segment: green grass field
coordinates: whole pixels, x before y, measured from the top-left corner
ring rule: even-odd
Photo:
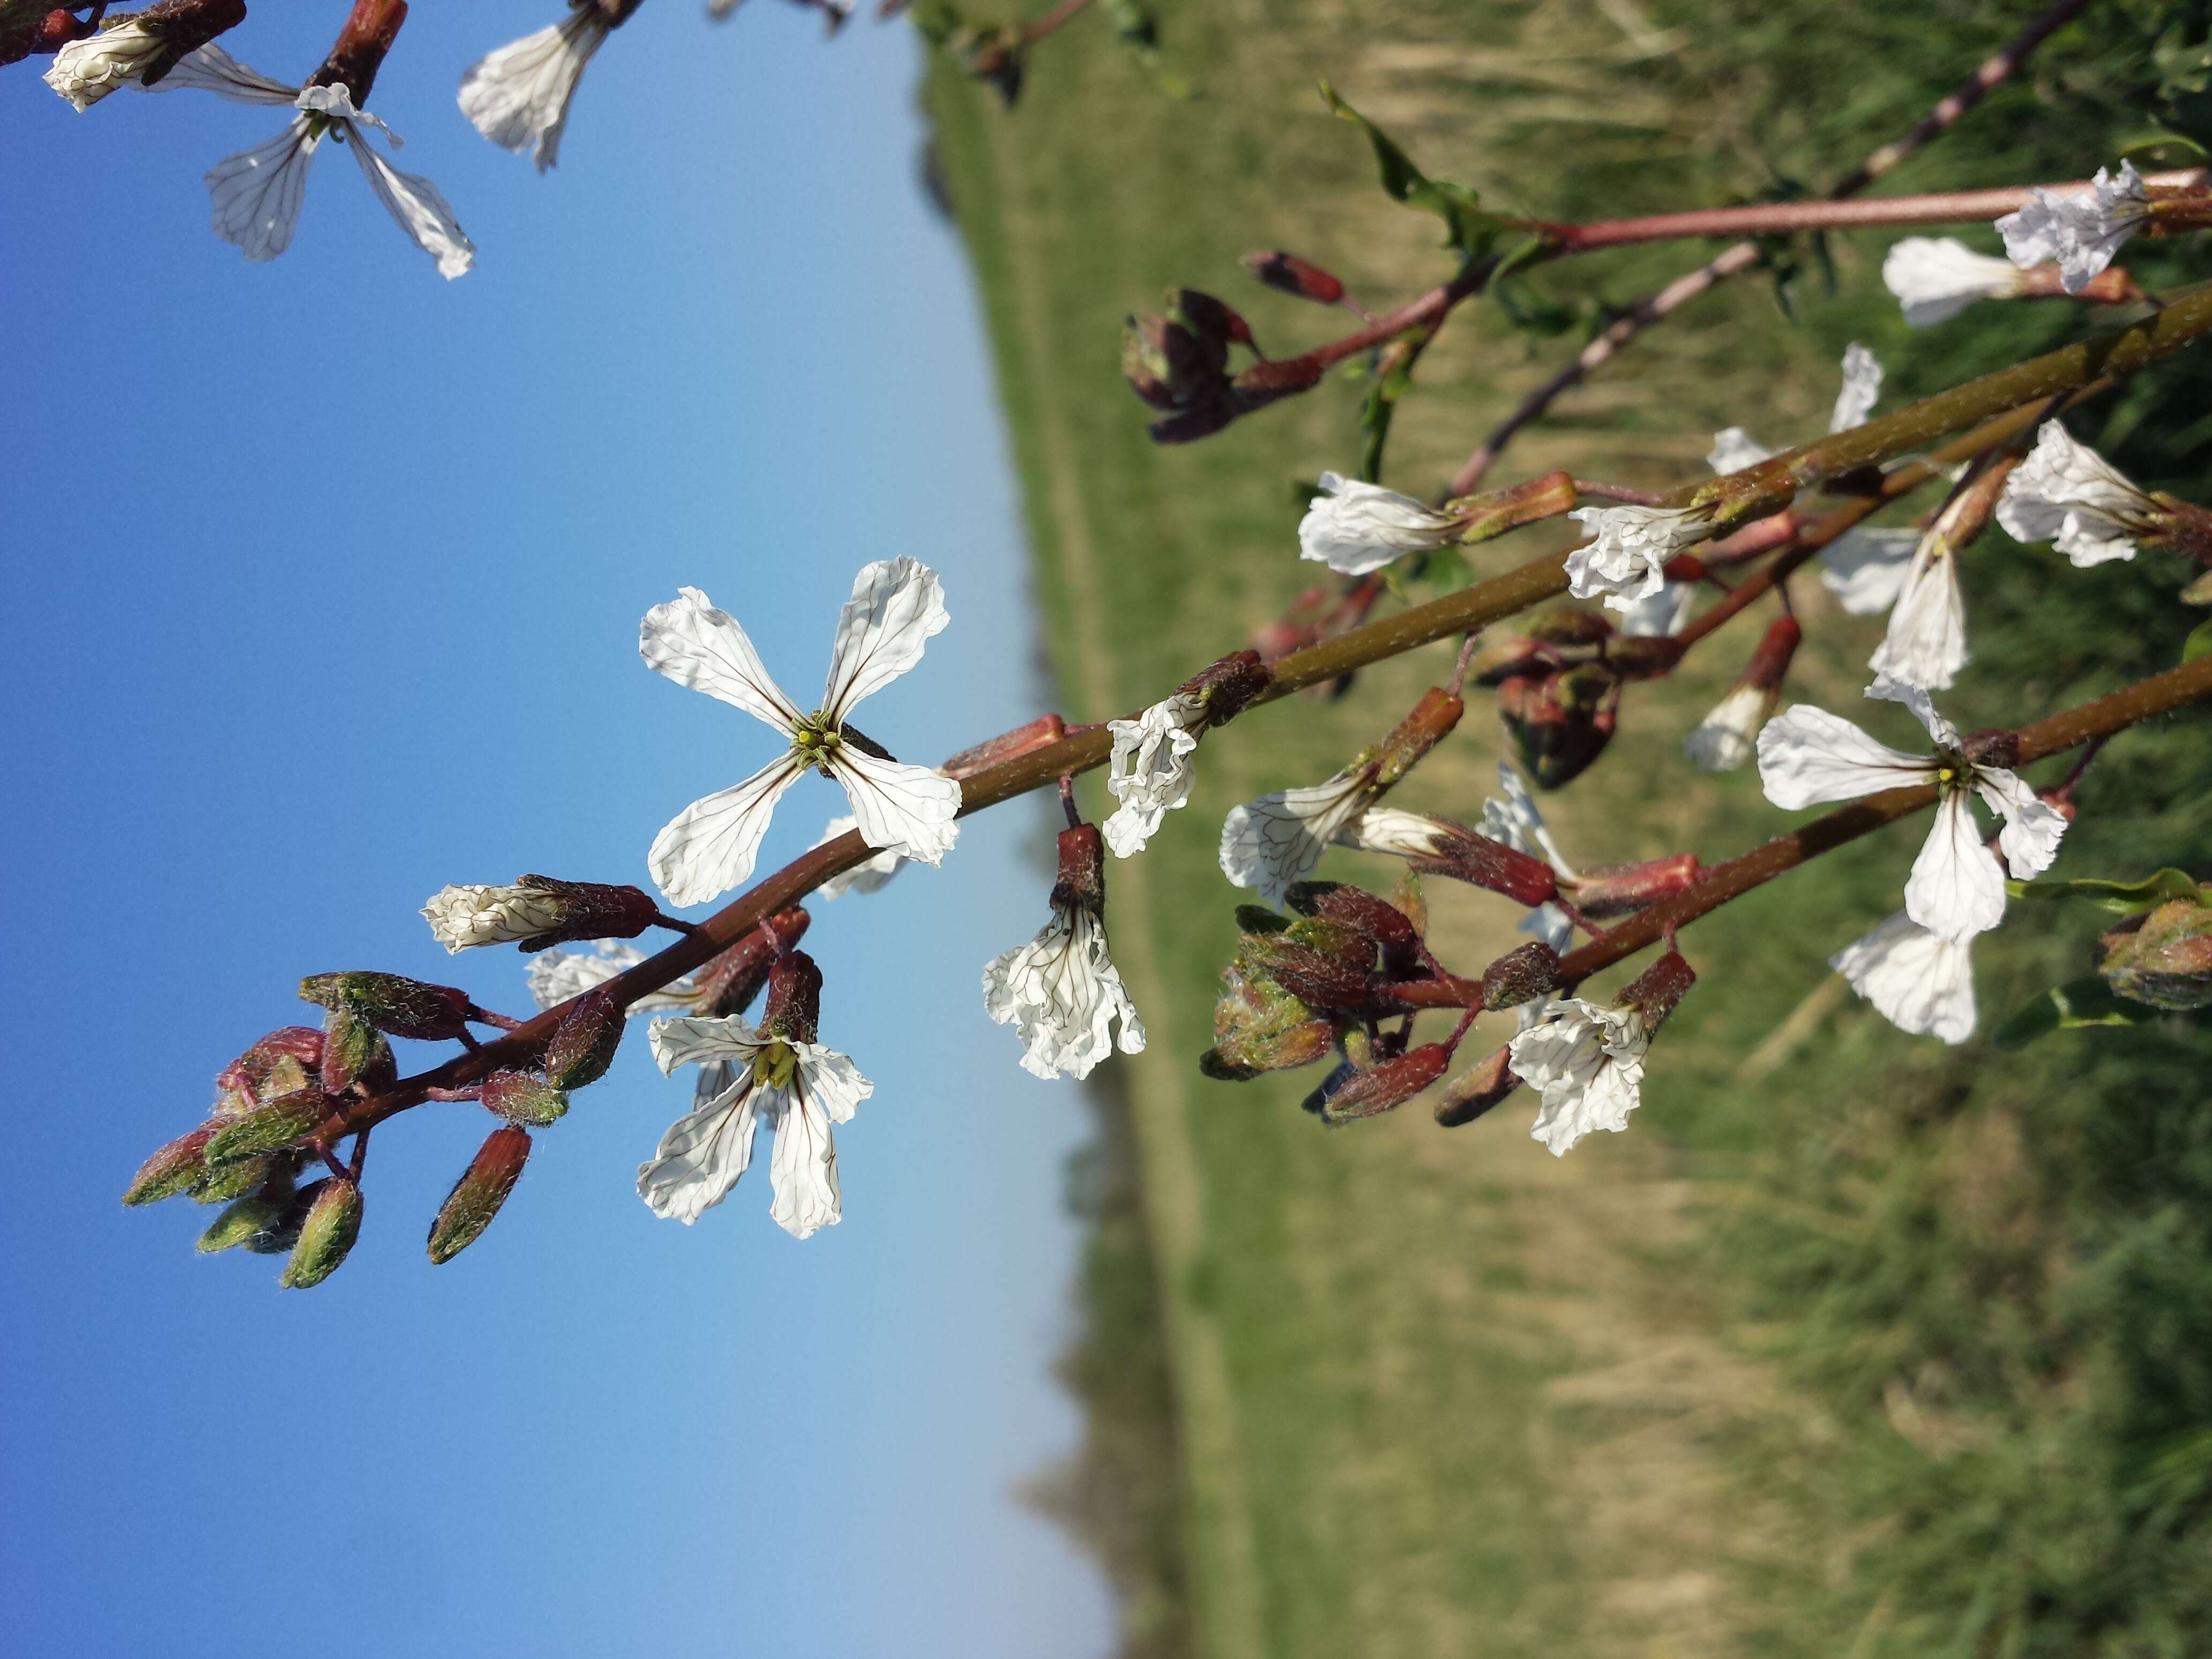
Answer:
[[[1662,1038],[1635,1127],[1555,1160],[1528,1139],[1525,1096],[1465,1130],[1440,1131],[1421,1105],[1334,1133],[1297,1109],[1316,1073],[1224,1086],[1197,1073],[1237,900],[1213,862],[1222,812],[1260,792],[1325,776],[1449,668],[1438,647],[1370,672],[1350,699],[1276,705],[1207,740],[1194,797],[1142,856],[1112,867],[1114,945],[1152,1039],[1120,1073],[1106,1144],[1080,1186],[1097,1225],[1071,1378],[1094,1407],[1094,1461],[1052,1490],[1102,1542],[1125,1592],[1130,1652],[1255,1655],[2184,1654],[2212,1620],[2212,1134],[2203,1123],[2209,1045],[2193,1027],[2068,1034],[2015,1054],[1908,1040],[1851,1000],[1824,959],[1892,908],[1919,831],[1901,828],[1764,890],[1684,936],[1702,980]],[[1640,7],[1625,0],[1344,8],[1311,0],[1169,9],[1167,54],[1198,95],[1165,98],[1091,19],[1036,50],[1019,109],[1005,113],[940,64],[930,89],[939,165],[977,269],[1022,477],[1054,669],[1068,717],[1097,720],[1152,701],[1275,614],[1317,571],[1296,558],[1297,480],[1356,465],[1358,384],[1328,385],[1186,449],[1156,448],[1117,371],[1119,322],[1181,283],[1229,298],[1275,353],[1331,337],[1343,318],[1257,289],[1235,265],[1246,249],[1280,246],[1328,265],[1377,309],[1449,274],[1433,222],[1382,197],[1364,145],[1311,91],[1324,76],[1439,174],[1512,209],[1579,218],[1750,198],[1793,179],[1815,189],[1911,123],[2028,14],[1996,3]],[[1908,336],[1877,281],[1882,237],[1838,242],[1833,291],[1809,268],[1786,316],[1765,276],[1747,276],[1659,329],[1509,453],[1498,483],[1555,466],[1655,488],[1695,477],[1714,428],[1737,423],[1778,444],[1820,429],[1846,340],[1873,344],[1892,369],[1884,408],[2065,337],[2080,319],[2045,306]],[[2170,561],[2081,573],[1992,534],[1966,562],[1979,658],[1952,702],[1965,723],[2012,723],[2172,661],[2189,625]],[[1784,823],[1750,775],[1696,773],[1678,743],[1749,651],[1747,629],[1629,704],[1608,762],[1546,802],[1557,834],[1583,862],[1738,851]],[[1903,191],[2086,172],[2142,119],[2141,5],[2081,29],[1887,187]],[[2062,872],[2136,874],[2172,861],[2212,868],[2202,722],[2124,739],[2093,775]],[[1439,336],[1397,421],[1385,482],[1425,495],[1576,339],[1534,340],[1469,306]],[[2081,420],[2151,483],[2203,493],[2209,404],[2195,363]],[[2077,968],[2095,919],[2045,911],[1977,949],[1985,1024]],[[1507,744],[1479,697],[1461,731],[1400,793],[1405,805],[1472,817]],[[1853,706],[1878,626],[1840,617],[1812,590],[1796,695]],[[1564,304],[1624,302],[1704,256],[1680,246],[1584,262],[1547,284]],[[1447,957],[1510,943],[1510,907],[1431,888]],[[1486,573],[1559,543],[1539,531],[1480,551]],[[1389,879],[1343,854],[1328,875]],[[2185,246],[2139,272],[2188,270]]]

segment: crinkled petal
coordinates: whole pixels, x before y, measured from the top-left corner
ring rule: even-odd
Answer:
[[[1225,819],[1218,852],[1219,866],[1235,886],[1256,889],[1269,903],[1280,902],[1289,886],[1310,874],[1336,834],[1367,805],[1369,791],[1359,777],[1347,771],[1316,786],[1276,792],[1231,809]]]
[[[532,150],[537,169],[542,173],[554,166],[572,99],[584,70],[609,33],[606,21],[595,7],[585,7],[552,26],[505,46],[476,62],[464,74],[458,96],[459,108],[485,138],[510,151]]]
[[[415,244],[434,260],[440,275],[450,281],[472,268],[475,248],[458,223],[451,208],[434,185],[421,176],[401,172],[370,146],[358,126],[349,123],[345,129],[348,143],[371,188],[393,219]]]
[[[1855,342],[1847,345],[1841,362],[1842,386],[1832,409],[1829,428],[1830,434],[1840,433],[1862,424],[1869,417],[1884,380],[1884,368],[1872,351],[1863,345]]]
[[[1831,958],[1831,966],[1886,1018],[1909,1034],[1934,1036],[1954,1046],[1970,1039],[1977,1022],[1969,940],[1938,937],[1900,911]]]
[[[1143,1051],[1146,1035],[1108,951],[1104,929],[1088,912],[1058,912],[1032,941],[1003,953],[987,964],[983,975],[986,1012],[996,1023],[1013,1024],[1024,1048],[1022,1066],[1033,1074],[1049,1080],[1065,1073],[1080,1080],[1114,1051],[1113,1025],[1119,1021],[1121,1049],[1130,1054]]]
[[[2150,496],[2092,449],[2074,439],[2059,422],[2049,421],[2039,428],[2036,447],[2010,477],[1996,508],[1997,521],[2014,539],[2026,543],[2050,540],[2078,568],[2135,556],[2135,538],[2148,528],[2148,516],[2157,509]]]
[[[1559,1157],[1591,1133],[1625,1131],[1629,1115],[1640,1103],[1640,1084],[1650,1035],[1631,1013],[1568,998],[1554,1003],[1547,1018],[1520,1031],[1510,1042],[1511,1069],[1542,1097],[1531,1135]]]
[[[922,659],[927,641],[949,624],[939,580],[933,569],[904,556],[866,565],[857,574],[850,598],[842,609],[822,708],[831,721],[842,722],[855,705],[915,665]]]
[[[1876,528],[1852,530],[1821,550],[1821,583],[1847,613],[1856,616],[1881,614],[1893,608],[1903,590],[1922,538],[1920,532],[1908,529]]]
[[[1298,530],[1302,558],[1324,563],[1340,574],[1361,576],[1409,554],[1442,547],[1454,539],[1461,530],[1460,521],[1416,500],[1374,484],[1349,479],[1332,471],[1321,475],[1322,495],[1314,497]]]
[[[1978,766],[1975,776],[1976,787],[1985,804],[2005,820],[1999,839],[1999,848],[2014,878],[2027,879],[2047,871],[2055,861],[2069,822],[2064,813],[2042,800],[2030,785],[2006,769]]]
[[[908,860],[902,853],[884,851],[824,882],[814,890],[813,897],[826,903],[849,893],[866,895],[881,890]],[[813,847],[819,848],[856,829],[859,820],[850,814],[832,817]]]
[[[867,845],[936,866],[956,842],[962,794],[960,783],[926,767],[880,759],[848,744],[833,751],[827,764],[830,774],[845,789],[862,837]]]
[[[1778,806],[1795,811],[1814,804],[1852,799],[1890,788],[1927,781],[1930,762],[1883,745],[1852,723],[1817,707],[1798,703],[1788,708],[1760,729],[1756,745],[1762,786],[1768,799]]]
[[[1608,608],[1625,611],[1630,603],[1658,592],[1663,584],[1662,568],[1674,554],[1708,538],[1712,524],[1706,508],[1669,508],[1622,505],[1576,509],[1567,515],[1590,526],[1594,539],[1569,551],[1566,562],[1571,593],[1577,598],[1604,597]]]
[[[1970,658],[1966,641],[1965,609],[1955,557],[1941,535],[1931,531],[1921,542],[1910,563],[1891,614],[1883,641],[1869,660],[1876,675],[1923,690],[1948,688]]]
[[[1963,790],[1947,790],[1939,802],[1929,836],[1913,866],[1905,892],[1905,908],[1912,920],[1943,939],[1963,939],[2000,925],[2007,902],[2003,872],[1996,858],[1984,846]]]
[[[1166,812],[1186,805],[1195,777],[1192,760],[1204,721],[1204,704],[1194,696],[1179,692],[1143,711],[1137,720],[1109,721],[1112,744],[1106,788],[1121,804],[1101,826],[1106,842],[1118,858],[1133,856],[1158,830]]]
[[[648,867],[669,902],[679,907],[702,902],[744,883],[750,875],[777,800],[804,770],[797,757],[787,753],[738,785],[694,802],[662,829],[648,850]]]
[[[259,146],[222,158],[204,176],[213,207],[213,228],[222,239],[240,247],[248,260],[274,259],[288,248],[298,222],[311,163],[322,136],[310,132],[306,117],[296,118],[274,137]]]
[[[677,599],[653,606],[641,622],[640,653],[648,666],[680,684],[698,690],[750,713],[788,737],[805,717],[768,673],[744,629],[729,614],[714,607],[703,591],[684,586]]]

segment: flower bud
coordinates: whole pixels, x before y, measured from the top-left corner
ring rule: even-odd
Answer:
[[[1414,970],[1420,963],[1420,933],[1405,913],[1387,901],[1357,886],[1322,881],[1294,883],[1286,891],[1286,902],[1302,915],[1335,921],[1354,928],[1380,952],[1383,972],[1398,978]]]
[[[1319,361],[1310,355],[1261,362],[1248,368],[1230,383],[1232,413],[1250,412],[1280,398],[1307,391],[1319,382],[1324,371]]]
[[[1490,890],[1532,907],[1549,902],[1558,895],[1557,872],[1545,860],[1474,832],[1459,829],[1458,833],[1439,838],[1431,855],[1409,858],[1409,867],[1416,872],[1444,876]]]
[[[1245,1081],[1266,1071],[1294,1068],[1318,1061],[1328,1053],[1336,1032],[1333,1022],[1315,1018],[1313,1012],[1283,988],[1261,975],[1249,975],[1234,964],[1224,972],[1224,994],[1217,1003],[1214,1021],[1215,1046],[1200,1057],[1200,1071],[1217,1080]]]
[[[2099,970],[2116,994],[2164,1010],[2185,1011],[2212,1006],[2212,885],[2200,890],[2200,899],[2172,899],[2138,919],[2101,937]]]
[[[1483,1009],[1495,1011],[1518,1006],[1554,991],[1559,987],[1559,952],[1542,940],[1530,940],[1489,963],[1482,975]]]
[[[1605,653],[1605,663],[1625,680],[1638,681],[1661,678],[1674,670],[1687,647],[1679,636],[1669,635],[1646,635],[1622,638],[1611,642]]]
[[[567,1093],[528,1073],[500,1070],[487,1076],[480,1086],[479,1102],[489,1110],[514,1123],[542,1127],[556,1121],[569,1109]]]
[[[1364,1068],[1340,1066],[1305,1100],[1304,1107],[1333,1126],[1381,1114],[1408,1101],[1437,1081],[1449,1066],[1449,1053],[1439,1043],[1416,1046],[1402,1054]]]
[[[767,999],[760,1027],[763,1036],[773,1036],[789,1042],[811,1044],[817,1041],[823,975],[816,962],[805,953],[793,951],[779,957],[770,970]]]
[[[1264,976],[1310,1009],[1363,1009],[1370,1000],[1370,970],[1340,955],[1300,941],[1287,932],[1281,935],[1245,938],[1237,962],[1249,975]],[[1362,944],[1371,962],[1374,946],[1363,940]]]
[[[586,1086],[601,1078],[610,1066],[624,1032],[624,1014],[611,994],[602,987],[577,998],[548,1042],[543,1059],[546,1081],[555,1091],[565,1091]]]
[[[386,973],[359,971],[310,975],[300,981],[300,998],[332,1011],[344,1010],[386,1034],[414,1040],[450,1040],[462,1036],[476,1009],[465,992]]]
[[[1669,1015],[1684,994],[1695,983],[1696,975],[1685,959],[1671,947],[1659,958],[1628,984],[1614,1000],[1614,1007],[1635,1010],[1642,1015],[1646,1031],[1656,1029]]]
[[[1177,397],[1169,382],[1172,369],[1165,348],[1164,320],[1148,315],[1141,319],[1132,315],[1125,323],[1121,340],[1121,370],[1130,386],[1143,401],[1157,410],[1171,412],[1180,407]]]
[[[328,1092],[343,1093],[359,1081],[373,1091],[388,1075],[396,1076],[396,1064],[387,1038],[349,1008],[338,1007],[326,1013],[320,1071],[321,1087]]]
[[[1505,1099],[1521,1085],[1521,1079],[1510,1070],[1510,1048],[1500,1048],[1475,1066],[1451,1080],[1439,1099],[1434,1114],[1439,1127],[1455,1127],[1471,1122]]]
[[[1687,890],[1703,872],[1695,854],[1683,854],[1632,864],[1597,868],[1585,872],[1572,893],[1576,908],[1594,919],[1607,919],[1628,915]]]
[[[1464,526],[1457,538],[1462,544],[1478,544],[1530,523],[1563,515],[1576,506],[1577,498],[1570,473],[1553,471],[1505,489],[1448,501],[1443,510],[1462,520]]]
[[[330,1110],[330,1102],[319,1090],[309,1089],[281,1097],[228,1121],[204,1143],[204,1156],[210,1169],[254,1154],[273,1152],[307,1137],[320,1125]]]
[[[191,1190],[194,1202],[200,1205],[226,1204],[279,1180],[289,1182],[298,1165],[297,1155],[287,1152],[246,1156],[208,1166],[201,1182]]]
[[[295,1091],[319,1080],[325,1035],[311,1027],[290,1026],[268,1034],[233,1060],[215,1079],[219,1096],[215,1109],[216,1115],[234,1116],[265,1099]]]
[[[1615,639],[1618,631],[1613,623],[1600,611],[1562,604],[1535,613],[1523,624],[1529,637],[1561,647],[1591,647],[1605,645]]]
[[[1279,251],[1259,251],[1245,254],[1239,263],[1247,272],[1266,287],[1326,305],[1335,305],[1344,298],[1345,288],[1341,281],[1330,273],[1296,256]]]
[[[301,1196],[309,1199],[306,1214],[279,1283],[283,1288],[310,1288],[320,1284],[342,1264],[356,1240],[362,1218],[363,1201],[360,1187],[353,1181],[332,1178],[318,1182]]]
[[[428,1252],[432,1263],[442,1265],[477,1240],[494,1219],[520,1176],[531,1149],[531,1139],[524,1129],[510,1126],[493,1130],[449,1194],[434,1218],[428,1238]]]
[[[143,1163],[123,1196],[125,1205],[137,1206],[155,1202],[191,1190],[203,1182],[206,1175],[205,1146],[222,1125],[212,1121],[166,1144]]]
[[[1255,649],[1243,649],[1224,656],[1177,688],[1179,692],[1198,697],[1202,704],[1209,730],[1226,725],[1267,690],[1273,679],[1273,671]]]
[[[1498,703],[1500,717],[1538,787],[1551,789],[1564,786],[1593,763],[1608,744],[1617,721],[1619,681],[1596,664],[1555,673],[1541,680],[1513,677],[1498,685]]]
[[[449,885],[430,898],[422,911],[439,942],[453,954],[465,948],[515,942],[527,953],[570,940],[634,937],[654,924],[659,908],[651,896],[635,886],[564,881],[538,875],[525,875],[510,886]]]
[[[273,1237],[283,1228],[291,1197],[289,1193],[270,1196],[258,1191],[231,1204],[221,1212],[197,1240],[195,1247],[201,1253],[216,1253]]]
[[[45,79],[80,112],[128,83],[156,86],[182,58],[243,20],[246,10],[245,0],[157,0],[156,3],[133,15],[112,19],[106,28],[62,46]]]
[[[732,1017],[744,1012],[764,988],[779,948],[789,949],[805,935],[811,926],[811,915],[805,908],[793,906],[779,912],[705,964],[696,976],[695,1005],[701,1013],[714,1017]]]
[[[1206,353],[1207,362],[1218,370],[1226,368],[1230,343],[1254,347],[1250,328],[1242,315],[1217,297],[1200,290],[1184,288],[1169,291],[1168,300],[1170,313],[1193,333]]]

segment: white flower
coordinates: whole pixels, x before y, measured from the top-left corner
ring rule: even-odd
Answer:
[[[1922,533],[1911,529],[1873,528],[1850,530],[1821,550],[1821,584],[1849,614],[1865,617],[1890,610],[1904,588]]]
[[[1121,805],[1101,825],[1106,842],[1116,856],[1127,858],[1141,850],[1158,829],[1166,811],[1185,805],[1195,776],[1190,760],[1206,724],[1206,706],[1199,696],[1180,691],[1143,711],[1135,720],[1117,720],[1108,722],[1112,742],[1107,787]]]
[[[1462,526],[1454,516],[1431,509],[1413,498],[1330,471],[1322,474],[1319,483],[1325,494],[1314,498],[1298,528],[1302,556],[1346,575],[1364,575],[1411,553],[1437,549],[1454,540]]]
[[[1711,509],[1650,507],[1631,505],[1577,508],[1567,515],[1590,526],[1594,539],[1571,550],[1565,562],[1572,596],[1585,599],[1604,595],[1607,607],[1625,611],[1632,602],[1660,592],[1664,582],[1662,568],[1676,554],[1708,538],[1711,526]]]
[[[1909,563],[1891,614],[1884,640],[1869,661],[1875,673],[1923,690],[1947,689],[1970,658],[1966,640],[1964,599],[1957,572],[1957,559],[1941,518],[1922,536]]]
[[[1080,1080],[1114,1050],[1112,1026],[1119,1019],[1121,1050],[1132,1054],[1144,1050],[1146,1035],[1109,955],[1103,921],[1079,902],[1069,907],[1054,906],[1052,918],[1032,941],[1001,954],[987,964],[982,975],[986,1012],[996,1023],[1014,1024],[1024,1048],[1022,1066],[1033,1074],[1049,1080],[1065,1073]]]
[[[559,928],[568,907],[556,893],[544,889],[514,884],[511,885],[448,885],[432,896],[421,912],[429,922],[434,937],[453,954],[467,947],[520,941]]]
[[[139,15],[115,21],[92,35],[61,46],[43,79],[81,112],[125,84],[140,78],[169,48],[169,43]]]
[[[1737,684],[1684,739],[1684,753],[1702,769],[1718,771],[1738,769],[1753,757],[1755,736],[1771,711],[1775,693],[1754,684]]]
[[[1598,1006],[1578,998],[1552,1002],[1542,1017],[1517,1033],[1509,1043],[1511,1070],[1542,1097],[1530,1134],[1557,1156],[1562,1156],[1584,1137],[1600,1130],[1625,1131],[1629,1115],[1640,1103],[1640,1084],[1652,1033],[1640,1011]]]
[[[484,137],[510,151],[531,150],[538,170],[542,173],[555,166],[572,98],[587,65],[615,25],[596,0],[587,0],[558,23],[505,46],[476,62],[464,74],[458,96],[460,109]]]
[[[1715,473],[1724,475],[1759,465],[1778,453],[1752,439],[1743,427],[1731,427],[1717,433],[1706,459],[1707,464]]]
[[[1696,597],[1697,583],[1667,581],[1658,590],[1621,608],[1623,613],[1617,629],[1623,637],[1668,637],[1680,632],[1686,622]]]
[[[879,890],[909,861],[902,853],[886,850],[826,881],[815,890],[813,896],[827,903],[849,892],[866,895]],[[857,818],[848,814],[832,817],[812,847],[818,848],[857,828]]]
[[[527,986],[539,1009],[549,1010],[602,984],[647,959],[647,952],[623,942],[594,941],[591,955],[550,950],[533,957],[527,971]],[[625,1012],[629,1017],[652,1011],[690,1008],[698,992],[695,975],[686,975],[630,1005]]]
[[[661,830],[648,852],[648,867],[673,904],[705,902],[750,877],[777,799],[803,772],[816,768],[843,785],[866,844],[936,866],[957,838],[961,786],[926,767],[900,763],[868,751],[843,730],[858,703],[920,662],[927,641],[950,622],[936,574],[908,556],[865,565],[841,614],[822,703],[813,713],[802,712],[769,678],[744,628],[693,587],[648,611],[641,624],[640,654],[657,672],[751,714],[787,737],[787,752],[738,785],[693,803]]]
[[[2135,537],[2156,530],[2148,516],[2158,509],[2151,497],[2091,449],[2074,440],[2059,422],[2045,422],[2033,450],[2011,475],[1996,509],[1997,522],[2017,540],[2027,543],[2051,540],[2078,568],[2135,556]]]
[[[1334,836],[1336,845],[1358,850],[1415,859],[1432,858],[1459,833],[1455,826],[1431,817],[1382,805],[1372,805],[1345,823]]]
[[[379,118],[356,108],[345,84],[289,88],[239,64],[211,42],[186,55],[153,89],[161,91],[182,88],[211,91],[232,101],[264,105],[290,104],[301,112],[283,131],[260,146],[222,159],[204,176],[213,203],[215,231],[255,261],[274,258],[288,249],[299,218],[310,163],[325,136],[349,149],[376,198],[415,244],[435,260],[440,274],[450,280],[471,270],[476,252],[437,188],[424,178],[400,172],[370,146],[365,128],[380,128],[392,149],[402,142]]]
[[[770,1167],[771,1217],[791,1235],[802,1239],[842,1218],[833,1125],[851,1121],[857,1103],[874,1091],[848,1057],[812,1042],[793,1042],[757,1032],[740,1018],[684,1018],[656,1021],[649,1033],[653,1054],[665,1073],[689,1062],[704,1066],[693,1109],[664,1133],[653,1158],[638,1168],[637,1191],[655,1214],[690,1223],[728,1196],[749,1164],[756,1127],[764,1121],[775,1139]]]
[[[2147,222],[2150,210],[2143,183],[2131,164],[2124,161],[2117,175],[2100,168],[2089,191],[2062,195],[2037,189],[2021,210],[1995,222],[2012,264],[2025,270],[2054,261],[2061,267],[2061,285],[2068,294],[2077,294],[2109,264],[2118,250]]]
[[[1889,291],[1900,301],[1905,322],[1912,328],[1927,328],[1948,319],[1980,299],[2014,297],[2021,291],[2021,272],[2008,261],[1975,252],[1954,238],[1907,237],[1893,245],[1884,260],[1881,275]]]
[[[1905,910],[1916,922],[1946,939],[1962,939],[1999,925],[2005,906],[2004,868],[1984,846],[1966,801],[1974,793],[2004,820],[1999,847],[2014,876],[2038,875],[2054,861],[2067,819],[2008,769],[1975,763],[1962,754],[1957,729],[1936,713],[1924,691],[1882,677],[1866,695],[1905,703],[1922,722],[1938,749],[1930,757],[1911,755],[1881,744],[1852,723],[1810,705],[1795,705],[1761,730],[1757,744],[1764,793],[1773,804],[1792,811],[1821,802],[1848,800],[1897,787],[1933,782],[1941,787],[1936,818],[1905,888]]]
[[[1911,1035],[1934,1035],[1949,1044],[1963,1043],[1973,1034],[1977,1015],[1971,968],[1971,940],[1946,939],[1930,932],[1900,911],[1830,959],[1830,965],[1887,1019]]]
[[[1270,904],[1280,903],[1289,887],[1311,873],[1330,842],[1368,806],[1375,793],[1372,767],[1347,768],[1319,785],[1275,792],[1231,809],[1224,821],[1218,852],[1219,866],[1233,885],[1257,890]]]
[[[1870,349],[1856,342],[1848,343],[1841,361],[1842,385],[1832,411],[1829,431],[1832,434],[1849,430],[1864,422],[1871,413],[1884,379],[1884,368]]]

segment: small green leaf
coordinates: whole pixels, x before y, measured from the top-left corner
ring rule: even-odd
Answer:
[[[2185,898],[2203,905],[2207,901],[2195,878],[2177,868],[2166,867],[2140,881],[2124,883],[2098,878],[2045,879],[2027,882],[2008,881],[2007,889],[2013,896],[2026,899],[2081,898],[2116,915],[2130,915],[2146,913],[2169,901]]]
[[[1361,127],[1367,135],[1377,162],[1382,188],[1397,202],[1437,216],[1448,228],[1445,246],[1459,250],[1469,261],[1485,256],[1500,234],[1510,228],[1530,228],[1525,222],[1484,212],[1478,194],[1463,185],[1430,179],[1395,141],[1340,98],[1331,85],[1324,81],[1319,88],[1328,106],[1336,115]]]
[[[2195,629],[2185,639],[2183,645],[2180,661],[2185,663],[2212,652],[2212,623],[2206,623]]]
[[[2053,988],[2009,1018],[1992,1036],[1998,1048],[2015,1050],[2055,1030],[2138,1024],[2160,1017],[2160,1010],[2117,997],[2100,975],[2090,975]]]
[[[2177,164],[2192,161],[2201,162],[2208,159],[2208,150],[2195,140],[2162,128],[2151,127],[2131,136],[2117,148],[2120,158],[2128,161],[2161,161]]]

